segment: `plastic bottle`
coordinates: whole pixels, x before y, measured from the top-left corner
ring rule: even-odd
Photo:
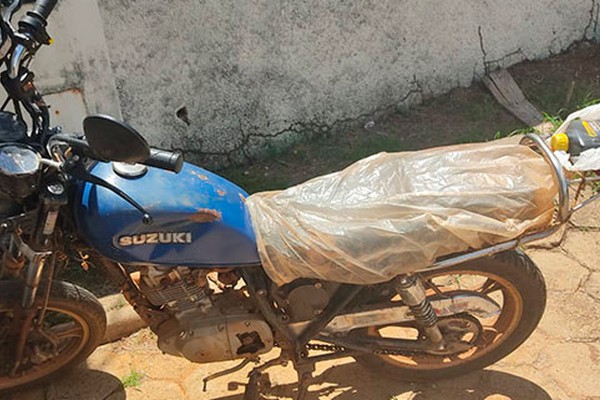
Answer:
[[[558,133],[553,135],[551,139],[551,147],[552,151],[556,151],[560,150],[568,152],[570,156],[577,156],[582,152],[589,149],[600,147],[600,121],[592,121],[579,119],[575,119],[569,123],[564,133]]]

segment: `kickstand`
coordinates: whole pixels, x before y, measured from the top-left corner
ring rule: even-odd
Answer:
[[[243,400],[260,400],[260,393],[271,386],[268,374],[263,371],[276,365],[286,366],[288,362],[287,356],[282,352],[280,356],[267,362],[260,366],[254,368],[249,374],[249,380],[245,389]]]
[[[254,369],[249,375],[249,380],[245,388],[243,400],[260,400],[260,395],[266,388],[270,387],[270,383],[269,379],[268,374],[264,374],[257,369]]]
[[[309,388],[312,377],[312,373],[314,372],[315,367],[313,363],[310,364],[298,365],[297,364],[296,369],[298,376],[298,394],[295,400],[303,400],[308,392],[308,388]]]

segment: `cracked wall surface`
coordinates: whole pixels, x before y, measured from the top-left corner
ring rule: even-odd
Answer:
[[[455,87],[468,86],[487,71],[528,59],[542,58],[560,52],[576,41],[596,38],[599,7],[597,0],[463,1],[410,0],[346,1],[342,0],[248,1],[184,0],[169,2],[154,0],[84,0],[95,4],[102,26],[96,38],[106,43],[104,50],[91,54],[79,43],[78,32],[63,24],[55,36],[65,36],[77,56],[69,58],[67,64],[81,75],[81,84],[93,87],[84,91],[85,103],[96,111],[112,108],[98,98],[107,96],[119,105],[118,111],[155,145],[184,150],[196,160],[214,164],[247,159],[268,146],[284,144],[299,137],[331,130],[343,130],[347,123],[400,104],[412,104]],[[78,0],[66,0],[59,8],[59,20],[73,18],[68,5]],[[98,84],[101,79],[112,79],[107,89]],[[85,19],[78,19],[79,29],[85,29]],[[56,71],[64,74],[68,67]]]

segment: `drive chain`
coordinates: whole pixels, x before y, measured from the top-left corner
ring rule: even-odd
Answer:
[[[345,347],[337,345],[315,344],[310,343],[305,346],[307,350],[325,351],[336,352],[344,352],[347,350]],[[373,350],[373,355],[398,355],[402,356],[409,355],[410,351],[404,351],[389,349],[379,349],[377,350]]]

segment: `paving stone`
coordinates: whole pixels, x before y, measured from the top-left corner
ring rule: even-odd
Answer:
[[[600,338],[600,331],[598,328],[598,317],[600,314],[600,303],[595,301],[586,294],[582,292],[572,293],[555,292],[548,295],[546,311],[542,319],[538,328],[542,330],[547,336],[562,340]]]
[[[540,268],[544,276],[548,290],[555,291],[560,291],[575,292],[589,275],[589,271],[581,266],[578,262],[568,257],[563,253],[559,251],[550,251],[537,250],[526,252]]]
[[[541,350],[545,349],[549,342],[558,342],[561,340],[554,338],[550,338],[543,334],[541,330],[536,330],[518,349],[500,361],[496,364],[504,368],[516,367],[526,365],[530,366],[534,365],[538,366],[541,361],[540,358],[543,354]]]
[[[193,363],[183,358],[163,354],[157,349],[156,353],[151,356],[139,361],[136,366],[142,370],[149,379],[164,380],[183,380],[192,372],[199,367],[200,364]]]
[[[549,379],[545,378],[543,374],[531,367],[521,367],[518,374],[503,371],[495,366],[494,368],[476,372],[460,377],[447,380],[442,380],[429,384],[416,384],[411,387],[412,396],[407,398],[415,400],[444,400],[448,399],[483,400],[501,399],[518,400],[545,400],[567,398],[564,391]],[[378,382],[384,385],[386,383]]]
[[[105,398],[104,400],[126,400],[126,395],[125,391],[118,391],[114,393]]]
[[[600,271],[600,232],[584,232],[571,230],[568,234],[562,247],[579,261],[585,264],[590,269]]]
[[[600,344],[596,343],[562,343],[550,345],[543,352],[547,354],[549,361],[544,368],[544,373],[554,380],[560,382],[561,386],[572,396],[569,398],[582,399],[597,396],[600,392],[600,382],[597,378],[600,374]]]
[[[124,393],[123,386],[119,378],[110,373],[103,371],[88,369],[84,367],[79,367],[69,373],[69,379],[59,379],[53,382],[51,390],[48,390],[46,400],[67,400],[75,399],[98,400],[104,400],[110,395],[114,395],[118,393]]]
[[[119,377],[119,379],[129,373],[133,369],[135,369],[140,360],[145,356],[140,353],[135,353],[126,351],[116,352],[110,350],[100,351],[97,350],[87,361],[88,368],[102,370]]]
[[[586,283],[585,287],[584,288],[586,292],[587,293],[600,301],[600,272],[595,272],[590,275],[590,276]]]
[[[126,388],[127,400],[184,400],[186,397],[181,387],[176,383],[171,381],[155,380],[144,380],[139,387]],[[197,393],[195,398],[200,398]]]
[[[544,369],[539,368],[528,365],[506,367],[495,365],[488,369],[503,375],[493,376],[491,381],[484,381],[480,384],[489,392],[492,392],[490,397],[464,397],[464,399],[483,399],[487,400],[496,399],[523,400],[561,400],[576,399],[567,392],[560,381],[555,380],[547,374]]]
[[[571,218],[571,222],[577,226],[592,227],[600,227],[600,201],[594,201],[573,214]]]

